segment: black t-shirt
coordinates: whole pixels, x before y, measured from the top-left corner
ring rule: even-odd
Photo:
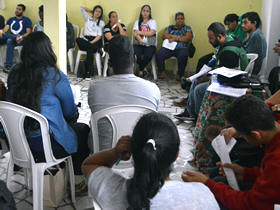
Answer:
[[[113,31],[111,25],[110,27],[110,23],[109,23],[105,25],[103,30],[104,32],[104,42],[105,42],[104,44],[108,43],[110,41],[106,39],[105,34],[109,32],[113,35],[112,36],[121,34],[120,33],[120,31],[119,30],[115,31]],[[126,29],[125,25],[121,23],[121,25],[124,31],[126,31]]]
[[[0,30],[4,28],[5,24],[5,20],[3,16],[1,14],[0,17]]]

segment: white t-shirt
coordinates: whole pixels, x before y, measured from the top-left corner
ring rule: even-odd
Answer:
[[[210,190],[204,185],[200,183],[187,183],[179,181],[166,181],[161,189],[151,201],[150,209],[153,210],[218,210],[220,209],[218,204]],[[113,172],[111,168],[104,167],[100,167],[91,173],[88,182],[88,187],[90,195],[93,196],[102,209],[107,210],[124,210],[128,208],[127,195],[127,180],[119,175]]]
[[[154,19],[150,19],[147,23],[144,23],[142,22],[139,30],[138,21],[138,19],[135,23],[133,29],[133,31],[137,30],[142,31],[148,31],[155,30],[157,33],[157,24],[155,20]],[[156,46],[157,42],[156,39],[156,35],[149,37],[142,37],[143,41],[144,41],[146,46],[150,46],[152,45]],[[137,45],[138,44],[140,43],[136,40],[135,39]]]
[[[85,21],[84,32],[84,36],[91,36],[95,37],[98,36],[102,36],[103,30],[103,29],[105,25],[104,21],[100,20],[99,25],[97,25],[98,21],[95,22],[91,16],[82,8],[80,8],[80,10]]]

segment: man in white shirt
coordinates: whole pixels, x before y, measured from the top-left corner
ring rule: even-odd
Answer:
[[[88,93],[88,103],[92,113],[114,106],[123,105],[140,105],[148,107],[156,111],[158,110],[160,99],[160,89],[153,83],[135,76],[133,73],[133,65],[134,57],[133,48],[128,37],[119,35],[113,38],[110,42],[109,53],[115,76],[114,75],[92,83],[89,88]],[[107,149],[112,147],[112,128],[108,120],[104,118],[98,122],[99,138],[100,149]],[[90,138],[89,143],[90,151],[93,148],[91,139]]]

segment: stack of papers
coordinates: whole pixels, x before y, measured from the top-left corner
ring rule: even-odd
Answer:
[[[235,88],[227,86],[224,86],[218,83],[219,82],[213,82],[207,89],[208,91],[217,93],[233,97],[239,97],[246,94],[247,90],[247,88]],[[209,74],[216,74],[224,76],[228,78],[231,78],[239,75],[246,74],[248,73],[240,70],[232,69],[231,69],[224,67],[220,67],[222,68],[218,68],[209,72]]]
[[[207,89],[208,91],[218,93],[220,94],[229,96],[237,98],[241,96],[246,94],[247,90],[247,88],[235,88],[227,86],[220,85],[219,83],[212,83]]]
[[[224,76],[228,78],[231,78],[239,75],[246,74],[248,73],[240,70],[232,69],[224,67],[219,67],[221,68],[218,68],[214,70],[209,72],[209,74],[218,74]]]
[[[236,142],[236,141],[233,137],[227,145],[224,138],[224,136],[218,135],[212,142],[212,146],[220,158],[222,163],[224,164],[225,163],[231,164],[231,160],[229,154]],[[239,190],[239,187],[237,182],[236,177],[232,169],[228,168],[223,168],[224,172],[225,172],[228,183],[233,189],[238,190]]]

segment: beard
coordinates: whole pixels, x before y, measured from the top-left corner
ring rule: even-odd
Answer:
[[[23,12],[17,13],[16,11],[15,15],[18,17],[21,17],[23,14]]]
[[[215,48],[217,48],[220,44],[218,40],[216,39],[214,43],[211,43],[211,45]]]

